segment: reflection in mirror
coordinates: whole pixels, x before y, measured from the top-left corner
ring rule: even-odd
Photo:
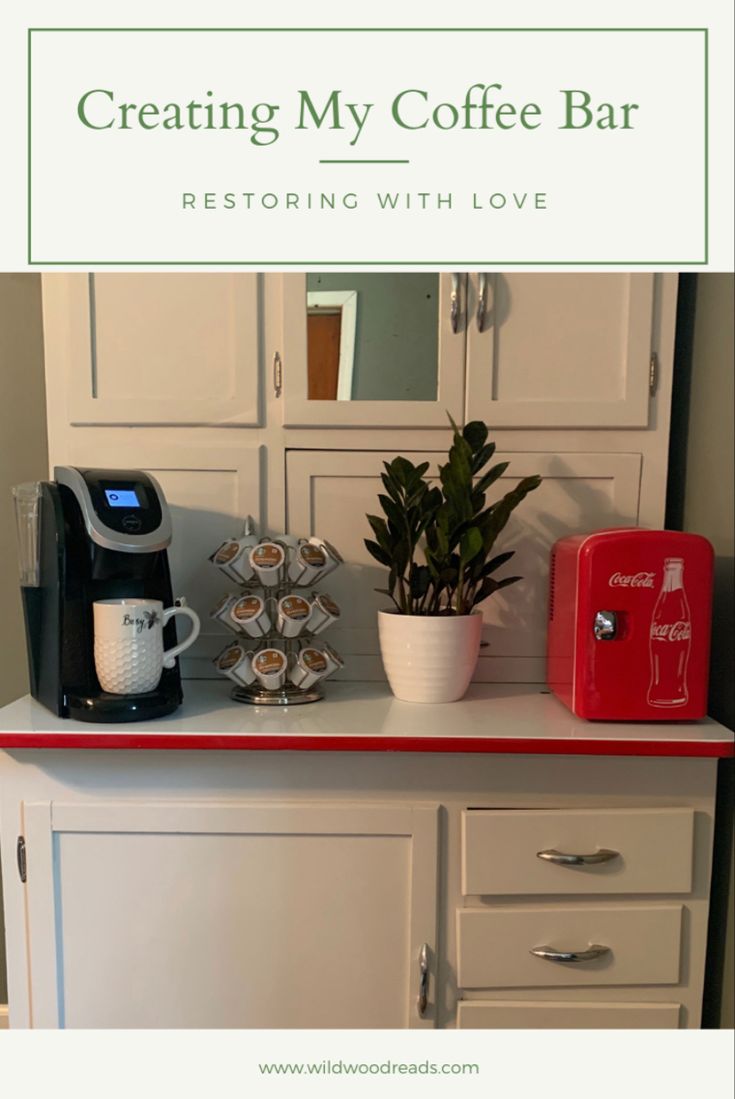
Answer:
[[[307,275],[308,397],[313,400],[437,400],[439,303],[439,274],[383,273],[314,273]]]

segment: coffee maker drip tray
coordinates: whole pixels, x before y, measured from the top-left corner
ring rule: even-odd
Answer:
[[[182,698],[169,690],[164,691],[160,689],[139,694],[117,695],[100,691],[93,696],[70,692],[66,699],[69,718],[90,723],[119,723],[139,721],[164,716],[175,711],[180,704]]]

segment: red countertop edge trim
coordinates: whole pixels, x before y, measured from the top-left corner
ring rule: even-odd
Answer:
[[[274,735],[200,734],[185,736],[174,734],[127,734],[39,733],[0,734],[0,749],[171,750],[209,750],[381,752],[488,754],[582,755],[647,757],[730,758],[735,754],[735,744],[724,741],[645,741],[586,739],[580,740],[524,738],[483,739],[463,737],[429,737],[367,736],[335,737]]]

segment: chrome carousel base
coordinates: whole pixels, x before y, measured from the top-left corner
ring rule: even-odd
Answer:
[[[275,691],[269,691],[259,686],[235,686],[230,694],[233,700],[254,705],[279,706],[290,706],[316,702],[324,698],[324,694],[316,687],[303,691],[290,685]]]

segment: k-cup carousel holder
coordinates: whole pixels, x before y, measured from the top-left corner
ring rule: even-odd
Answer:
[[[226,540],[208,559],[230,579],[238,581],[238,591],[225,594],[209,615],[227,626],[235,636],[213,661],[218,671],[233,681],[231,696],[237,702],[269,706],[290,706],[319,701],[324,697],[321,684],[345,664],[339,654],[320,637],[340,616],[340,608],[329,595],[315,591],[314,587],[343,561],[333,546],[318,538],[298,539],[291,536],[258,537],[252,519],[247,519],[241,537]]]

